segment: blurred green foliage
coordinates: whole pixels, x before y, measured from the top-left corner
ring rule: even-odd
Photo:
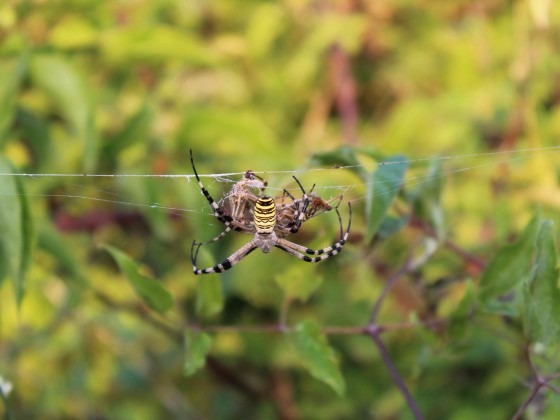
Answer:
[[[560,313],[555,222],[559,220],[558,157],[552,147],[560,136],[560,52],[557,44],[560,6],[541,0],[425,2],[413,1],[286,0],[277,3],[254,0],[193,1],[5,0],[0,7],[0,173],[55,174],[191,174],[187,151],[193,148],[200,174],[264,171],[273,195],[294,186],[290,173],[273,171],[297,170],[302,184],[327,200],[345,194],[339,209],[345,224],[349,216],[346,200],[352,203],[352,231],[342,254],[319,264],[306,264],[283,253],[255,253],[224,274],[194,277],[188,253],[192,240],[207,240],[222,231],[195,183],[179,178],[129,177],[0,177],[0,415],[15,418],[397,418],[412,418],[416,404],[426,418],[558,418],[560,405],[557,388]],[[333,211],[307,221],[292,241],[317,249],[330,245],[339,233],[338,220]],[[217,243],[201,248],[198,263],[207,268],[247,243],[248,236],[232,233]],[[223,178],[202,177],[215,199],[221,200],[232,186]]]

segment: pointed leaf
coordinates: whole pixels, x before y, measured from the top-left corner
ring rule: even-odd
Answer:
[[[310,164],[324,166],[351,166],[350,170],[357,173],[363,180],[367,174],[361,165],[354,152],[354,149],[347,146],[344,146],[331,151],[315,153],[310,160]]]
[[[117,133],[114,137],[109,139],[103,150],[103,159],[114,159],[117,155],[130,146],[139,142],[146,141],[150,134],[150,129],[152,125],[153,116],[153,112],[150,106],[146,103],[133,115],[129,119],[125,124],[121,131]]]
[[[68,62],[55,56],[37,56],[32,59],[30,68],[33,81],[46,92],[59,109],[62,115],[72,127],[78,140],[84,143],[84,168],[85,172],[91,172],[96,164],[97,156],[97,143],[94,128],[94,115],[91,97],[84,80]]]
[[[386,238],[393,235],[397,233],[404,227],[408,224],[409,220],[409,216],[408,215],[400,217],[388,216],[384,218],[382,223],[378,230],[378,235],[382,238]]]
[[[20,107],[17,112],[16,120],[17,132],[18,137],[25,139],[25,143],[29,146],[33,159],[33,165],[39,168],[53,156],[50,150],[51,140],[49,133],[49,128],[45,120],[36,114],[24,108]]]
[[[414,213],[427,222],[433,227],[439,240],[443,239],[445,235],[444,213],[441,201],[441,197],[445,179],[442,170],[441,160],[435,159],[430,162],[427,173],[419,180],[417,185],[410,194],[412,198],[414,209]]]
[[[210,317],[222,311],[224,301],[220,278],[216,275],[212,276],[203,276],[198,283],[198,288],[196,304],[196,313],[205,318]]]
[[[310,321],[304,321],[297,325],[294,333],[291,338],[294,346],[300,356],[303,360],[306,367],[313,377],[327,384],[341,397],[345,391],[345,384],[344,379],[339,369],[335,354],[329,345],[325,336],[322,334],[318,325]]]
[[[311,275],[302,271],[298,266],[290,265],[288,268],[274,277],[276,282],[284,292],[289,299],[298,299],[305,302],[313,292],[321,285],[323,278],[319,275],[314,273]]]
[[[87,277],[83,268],[73,254],[73,249],[64,242],[59,233],[49,221],[41,220],[40,227],[40,231],[38,235],[38,246],[44,251],[50,254],[57,262],[59,266],[59,270],[64,273],[63,277],[66,281],[73,282],[73,284],[82,286],[87,284]]]
[[[478,296],[480,302],[486,305],[493,299],[511,290],[519,284],[530,274],[530,269],[529,265],[533,254],[535,239],[542,223],[541,218],[537,216],[529,222],[524,231],[518,240],[511,244],[506,245],[500,248],[486,269],[482,276],[479,287]]]
[[[6,133],[12,123],[16,111],[17,95],[24,71],[25,66],[23,60],[2,60],[0,63],[0,142],[4,139]]]
[[[189,376],[193,374],[204,367],[206,362],[206,357],[211,347],[212,341],[211,337],[208,334],[189,330],[185,335],[185,350],[186,354],[185,358],[184,369],[185,375]]]
[[[140,274],[138,265],[127,255],[115,248],[110,246],[104,246],[104,249],[108,251],[117,263],[121,271],[128,280],[136,292],[149,307],[161,313],[168,311],[173,305],[172,297],[168,290],[159,282],[153,279]]]
[[[366,218],[368,222],[365,238],[366,243],[370,242],[381,225],[394,198],[402,186],[405,173],[408,167],[409,163],[406,157],[401,155],[396,155],[381,163],[377,170],[371,175],[369,181],[370,185],[366,197]]]
[[[533,276],[525,283],[524,292],[526,311],[525,319],[528,335],[532,342],[539,342],[545,344],[560,344],[560,291],[558,287],[558,253],[554,233],[554,224],[550,221],[545,221],[541,228],[536,241],[536,259],[534,265]]]
[[[7,274],[11,277],[18,305],[20,304],[24,291],[24,277],[30,258],[33,240],[33,227],[31,215],[25,192],[21,181],[18,177],[1,176],[0,181],[0,192],[4,198],[0,202],[0,265],[0,273]],[[4,158],[0,158],[0,173],[12,173],[16,171],[9,161]]]
[[[464,334],[469,324],[469,317],[476,304],[476,299],[471,280],[468,280],[465,285],[465,289],[464,296],[450,316],[450,324],[448,330],[451,336],[455,339],[461,338]]]

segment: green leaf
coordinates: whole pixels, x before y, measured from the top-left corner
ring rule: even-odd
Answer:
[[[53,56],[38,56],[32,58],[30,69],[33,82],[44,90],[58,108],[63,117],[71,126],[78,140],[84,144],[84,171],[90,172],[94,169],[97,159],[97,141],[94,129],[94,114],[91,97],[85,82],[75,69],[66,60]]]
[[[339,369],[335,354],[329,345],[325,336],[322,334],[318,325],[310,321],[305,321],[298,324],[292,337],[292,342],[299,355],[303,360],[306,367],[313,377],[327,384],[341,397],[345,391],[345,384],[344,379]]]
[[[205,318],[210,317],[222,311],[224,300],[222,290],[220,276],[214,275],[212,276],[204,276],[199,280],[196,304],[196,310],[197,314]]]
[[[362,179],[366,179],[367,173],[361,165],[354,152],[353,148],[347,146],[343,146],[334,150],[325,152],[314,153],[310,159],[310,165],[327,166],[332,166],[336,167],[341,166],[350,166],[350,170],[358,174]]]
[[[545,344],[560,344],[560,291],[558,287],[558,252],[554,232],[554,224],[550,221],[544,221],[536,240],[536,258],[532,275],[524,285],[524,292],[526,313],[525,318],[528,335],[532,342],[539,342]]]
[[[378,235],[382,238],[386,238],[395,234],[408,224],[409,220],[409,216],[398,217],[388,216],[384,218],[382,223],[378,230]]]
[[[173,304],[172,296],[166,288],[159,282],[153,279],[140,274],[138,265],[128,256],[114,247],[105,245],[104,249],[108,251],[117,263],[121,271],[129,281],[135,291],[149,307],[161,313],[165,312],[172,308]]]
[[[410,323],[415,325],[414,332],[419,338],[421,342],[425,345],[430,347],[435,348],[441,343],[441,337],[437,334],[432,329],[428,328],[424,325],[416,312],[411,312],[409,316]]]
[[[24,61],[19,59],[15,60],[4,60],[0,61],[0,141],[3,140],[13,121],[16,110],[17,100],[17,96],[19,88],[25,69]]]
[[[518,240],[511,244],[506,245],[500,248],[492,260],[488,265],[481,279],[478,292],[478,297],[479,301],[487,306],[489,301],[511,290],[523,281],[530,273],[530,262],[533,254],[535,239],[541,226],[542,222],[538,215],[529,222],[521,236]]]
[[[476,297],[471,280],[469,279],[465,285],[465,292],[463,297],[455,309],[451,314],[450,319],[450,325],[448,330],[453,338],[457,339],[463,336],[469,323],[469,317],[476,304]]]
[[[185,375],[189,376],[193,374],[204,367],[206,362],[206,357],[211,347],[212,341],[211,337],[207,334],[190,330],[185,335],[185,358],[184,369]]]
[[[116,27],[112,30],[104,32],[101,38],[101,52],[110,60],[117,63],[128,63],[132,60],[159,62],[173,60],[179,60],[180,62],[203,66],[214,66],[220,63],[221,59],[218,53],[188,31],[170,26],[162,25],[153,25],[137,27],[127,26]]]
[[[406,157],[401,155],[395,155],[380,164],[378,168],[370,177],[369,181],[370,185],[366,197],[366,218],[368,222],[365,238],[366,243],[370,242],[381,225],[390,206],[394,198],[402,186],[405,173],[408,167],[409,163]]]
[[[278,4],[265,3],[257,7],[251,17],[247,26],[247,41],[250,53],[255,57],[264,57],[268,52],[273,54],[276,50],[274,47],[274,42],[281,34],[286,24],[284,9]]]
[[[275,275],[275,280],[276,282],[284,292],[289,299],[298,299],[305,302],[313,292],[321,285],[323,278],[319,275],[315,273],[309,273],[304,271],[299,267],[295,265],[291,265],[280,274]]]
[[[114,160],[123,150],[136,143],[146,141],[149,136],[153,120],[153,112],[151,107],[146,103],[133,115],[132,115],[126,123],[121,131],[113,137],[109,139],[104,147],[103,154],[103,159],[110,159]]]
[[[442,172],[441,160],[435,159],[431,161],[426,175],[422,177],[417,185],[410,194],[413,203],[414,211],[419,217],[427,221],[434,229],[439,240],[443,239],[445,235],[444,213],[441,201],[441,197],[445,179]]]
[[[17,303],[20,304],[24,291],[24,275],[30,260],[33,241],[33,225],[29,206],[21,180],[17,177],[1,176],[0,181],[0,192],[5,198],[0,201],[0,265],[0,273],[9,275],[12,280]],[[16,170],[7,159],[0,157],[0,173],[12,173]]]
[[[49,221],[41,220],[40,227],[40,231],[38,235],[38,247],[50,254],[59,264],[59,270],[64,273],[63,279],[70,279],[74,284],[82,286],[87,284],[87,277],[82,267],[78,262],[73,254],[73,249],[64,242],[59,234]]]
[[[52,156],[50,148],[51,144],[51,139],[49,133],[49,128],[44,119],[24,108],[19,107],[16,118],[17,132],[18,137],[25,139],[25,143],[30,147],[34,162],[33,163],[34,167],[41,168],[44,163],[49,161]]]

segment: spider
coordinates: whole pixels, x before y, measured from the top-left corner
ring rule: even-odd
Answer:
[[[316,263],[331,257],[339,253],[346,242],[349,234],[352,216],[350,203],[348,203],[349,209],[349,220],[345,234],[343,231],[341,218],[337,208],[335,208],[339,221],[340,229],[340,239],[332,245],[318,250],[313,250],[285,239],[289,234],[297,233],[306,216],[311,201],[298,179],[293,177],[303,193],[301,201],[294,198],[289,193],[285,191],[293,200],[293,213],[291,217],[292,223],[281,225],[277,223],[278,207],[274,198],[264,195],[257,198],[252,209],[252,221],[232,217],[223,207],[216,203],[202,183],[194,165],[192,150],[190,150],[190,156],[192,168],[202,193],[206,198],[216,218],[225,225],[225,230],[213,239],[207,242],[199,242],[193,241],[191,248],[191,258],[194,275],[214,273],[219,273],[229,269],[239,262],[249,254],[258,248],[264,253],[269,253],[272,247],[276,247],[292,255],[305,262]],[[209,242],[216,241],[232,230],[255,235],[253,239],[230,256],[221,263],[209,268],[203,269],[197,268],[196,261],[200,247]]]

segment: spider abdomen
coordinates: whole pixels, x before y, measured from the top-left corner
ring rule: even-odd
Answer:
[[[258,199],[255,205],[253,213],[253,219],[256,230],[258,234],[269,234],[273,233],[276,223],[276,205],[273,199],[267,196],[263,196]]]

